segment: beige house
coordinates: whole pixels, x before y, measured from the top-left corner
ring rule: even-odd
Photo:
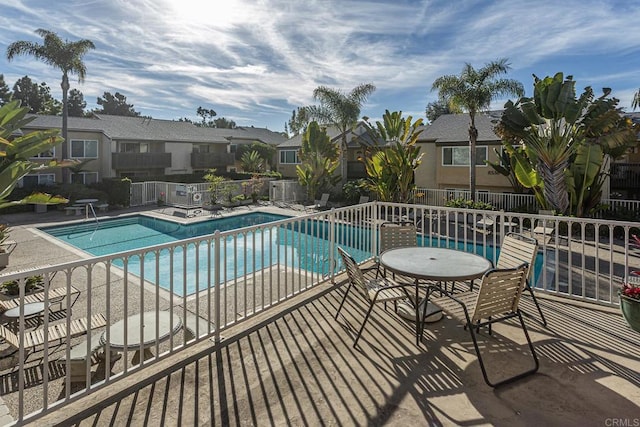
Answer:
[[[264,129],[254,128],[217,129],[199,127],[187,122],[134,117],[113,116],[100,114],[89,118],[70,117],[68,125],[68,141],[62,143],[67,145],[69,159],[88,162],[82,166],[82,171],[72,175],[73,182],[88,184],[107,178],[187,174],[212,168],[230,171],[238,167],[233,150],[236,141],[243,143],[259,142],[276,146],[285,139],[281,134]],[[27,186],[57,182],[61,180],[61,169],[43,171],[25,176],[19,185]],[[62,117],[35,115],[35,119],[21,130],[25,133],[44,129],[61,128]],[[39,155],[36,159],[49,160],[62,158],[62,149],[60,145],[53,150]]]
[[[465,114],[447,114],[439,117],[426,127],[420,138],[421,151],[424,155],[420,166],[417,170],[415,180],[418,187],[437,189],[469,189],[469,116]],[[485,160],[492,162],[500,161],[497,152],[501,153],[502,145],[498,136],[493,132],[494,122],[500,119],[500,112],[491,112],[476,115],[475,120],[478,135],[476,147],[477,158],[476,169],[476,183],[478,191],[505,192],[513,191],[508,179],[486,164]]]
[[[361,143],[367,141],[368,139],[364,122],[359,122],[353,130],[347,131],[347,179],[356,179],[366,177],[364,165],[358,158],[363,154]],[[299,151],[302,145],[302,139],[303,135],[300,134],[293,137],[277,146],[277,169],[284,177],[293,178],[297,178],[296,169],[296,165],[300,164]],[[330,126],[325,129],[332,142],[341,145],[342,135],[336,127]]]

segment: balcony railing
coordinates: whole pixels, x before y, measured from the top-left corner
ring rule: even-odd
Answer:
[[[46,343],[56,341],[48,330],[54,324],[66,325],[73,319],[88,319],[97,314],[105,315],[107,325],[133,318],[121,338],[125,344],[116,345],[105,328],[89,329],[84,340],[67,338],[36,350],[38,357],[24,358],[32,349],[25,347],[23,339],[30,325],[23,309],[15,327],[18,347],[12,371],[11,392],[18,408],[12,415],[19,424],[55,410],[62,410],[60,405],[114,382],[119,381],[181,349],[211,338],[219,340],[222,332],[334,277],[342,269],[335,246],[346,248],[360,263],[377,257],[379,224],[386,221],[412,221],[420,232],[419,245],[450,247],[475,252],[495,261],[503,234],[515,230],[530,234],[535,221],[554,231],[552,235],[540,236],[540,251],[532,272],[533,284],[539,291],[563,297],[612,306],[618,305],[617,286],[630,269],[640,265],[640,252],[627,244],[631,233],[640,223],[547,216],[375,202],[292,218],[242,229],[209,234],[160,245],[7,274],[0,277],[0,282],[16,280],[20,292],[16,301],[18,307],[25,307],[25,284],[32,276],[42,276],[46,307],[52,289],[62,289],[55,295],[67,295],[56,313],[45,311],[39,326]],[[104,354],[104,381],[92,382],[91,364],[81,366],[81,381],[72,380],[70,369],[50,369],[55,365],[69,368],[72,356],[80,350],[90,353],[94,342],[98,343]],[[164,338],[154,331],[153,346],[127,345],[137,332],[146,330],[142,318],[129,316],[149,312],[148,320],[157,324],[168,315],[184,325],[184,329]],[[76,235],[92,234],[101,223],[82,223]],[[478,221],[490,218],[495,225],[491,233],[479,228]],[[181,228],[180,224],[160,221],[168,234]],[[111,370],[116,351],[124,353],[116,371]],[[129,357],[135,351],[147,356],[134,364]],[[208,230],[217,230],[214,223],[203,222],[198,224]],[[72,295],[80,289],[80,297],[76,303]],[[122,241],[134,236],[122,235]]]
[[[235,164],[235,157],[234,153],[191,153],[191,166],[196,169],[210,168],[223,167]]]
[[[164,168],[171,167],[171,153],[112,153],[112,168],[122,170],[136,170],[141,169]]]
[[[612,191],[627,190],[632,190],[637,191],[640,186],[640,163],[627,163],[623,164],[613,163],[611,164],[610,181],[610,187]]]

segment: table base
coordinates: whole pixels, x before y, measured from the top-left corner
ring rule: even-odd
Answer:
[[[401,301],[397,303],[397,311],[398,315],[407,320],[415,322],[416,311],[414,306],[411,302],[405,301]],[[433,304],[429,304],[427,310],[427,314],[424,320],[424,323],[433,323],[439,321],[443,318],[443,311]],[[424,299],[420,304],[419,311],[420,309],[420,316],[422,316],[423,307],[425,303]]]

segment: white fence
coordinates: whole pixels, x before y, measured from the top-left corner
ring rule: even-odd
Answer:
[[[476,200],[482,202],[492,205],[495,209],[502,210],[509,212],[536,212],[541,209],[534,195],[528,194],[506,193],[500,193],[476,191]],[[458,199],[470,200],[470,191],[466,190],[446,190],[436,189],[416,188],[413,192],[413,197],[414,203],[432,206],[445,206],[447,201]],[[640,200],[602,199],[601,204],[605,207],[595,215],[601,219],[608,211],[627,212],[631,214],[640,212]]]
[[[209,190],[209,183],[193,183],[189,184],[155,181],[131,183],[130,200],[130,207],[143,206],[155,204],[162,204],[185,208],[199,208],[211,201],[211,196]],[[246,185],[251,184],[252,180],[229,180],[220,185],[225,188],[218,193],[224,192],[226,197],[235,197],[246,193]],[[271,179],[261,178],[262,186],[259,192],[261,196],[268,194],[268,184]]]
[[[4,390],[18,406],[11,413],[18,421],[33,420],[52,410],[64,410],[60,405],[127,376],[185,347],[209,338],[219,339],[224,330],[311,288],[341,270],[335,246],[346,248],[359,261],[372,260],[378,253],[378,226],[385,221],[411,221],[420,231],[419,245],[449,247],[476,252],[495,261],[502,237],[509,230],[528,233],[537,225],[544,225],[554,233],[540,237],[540,251],[533,271],[534,283],[539,291],[569,298],[609,305],[618,304],[617,288],[629,270],[640,266],[640,251],[627,246],[631,232],[640,226],[638,222],[622,222],[398,204],[368,203],[224,232],[216,231],[217,222],[201,222],[188,232],[198,236],[176,242],[3,275],[0,281],[16,280],[21,290],[15,304],[23,309],[15,326],[17,353],[10,383]],[[44,278],[43,301],[48,306],[53,289],[62,290],[61,312],[44,312],[40,328],[45,345],[34,350],[23,345],[32,321],[25,317],[25,283],[36,274]],[[105,315],[107,325],[124,324],[124,330],[144,331],[143,317],[130,317],[147,312],[148,320],[157,324],[150,348],[136,340],[136,334],[124,332],[117,344],[110,328],[90,328],[85,337],[59,340],[51,328],[57,324],[69,326],[72,319],[89,319],[96,314]],[[80,381],[69,368],[77,361],[77,353],[91,354],[94,347],[104,353],[104,381],[92,380],[92,364],[81,361]],[[180,224],[155,220],[159,231],[167,233],[180,230]],[[172,319],[166,334],[159,332],[165,317]],[[87,224],[79,224],[76,233],[92,233]],[[132,352],[144,355],[136,364],[131,361]],[[80,291],[80,298],[74,302],[75,289]],[[479,226],[480,219],[494,227]],[[41,369],[43,365],[59,367],[55,369]],[[37,353],[34,358],[24,359],[30,353]],[[133,322],[134,329],[127,328],[127,322]]]

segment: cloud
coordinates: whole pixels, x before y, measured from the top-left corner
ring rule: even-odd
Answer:
[[[380,116],[386,108],[423,113],[426,104],[438,96],[429,89],[437,76],[459,73],[466,61],[477,67],[497,58],[508,57],[513,67],[509,77],[518,79],[530,90],[532,73],[541,74],[565,71],[583,79],[578,83],[598,87],[608,82],[627,96],[638,83],[634,81],[640,70],[638,50],[640,11],[630,3],[589,0],[543,1],[480,2],[435,0],[359,1],[317,0],[294,2],[287,0],[227,0],[223,2],[205,2],[193,0],[71,1],[62,9],[44,0],[0,0],[4,13],[0,20],[0,40],[6,43],[21,39],[37,40],[35,28],[50,28],[68,39],[88,38],[96,42],[96,49],[85,56],[88,72],[86,82],[80,87],[89,103],[105,91],[122,92],[137,109],[149,109],[156,118],[192,117],[198,105],[205,105],[238,122],[250,117],[255,125],[281,126],[295,107],[312,103],[312,90],[320,84],[348,90],[361,83],[374,83],[378,88],[364,110],[371,116]],[[60,72],[30,59],[22,59],[3,66],[6,80],[28,74],[35,80],[48,82],[56,96]]]

